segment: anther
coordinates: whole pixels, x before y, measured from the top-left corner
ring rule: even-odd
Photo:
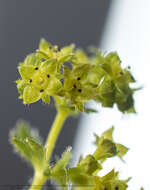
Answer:
[[[120,72],[121,75],[123,75],[123,72]]]
[[[78,89],[78,92],[82,92],[82,89]]]
[[[30,79],[29,81],[31,84],[32,80],[32,79]]]
[[[50,78],[50,75],[48,74],[47,73],[47,77]]]
[[[76,88],[78,87],[74,84],[73,87]]]
[[[42,90],[41,88],[40,92],[44,92],[43,88]]]
[[[119,190],[119,187],[117,186],[116,185],[115,190]]]
[[[35,70],[38,70],[38,67],[36,67]]]
[[[78,77],[77,80],[80,80],[82,78]]]

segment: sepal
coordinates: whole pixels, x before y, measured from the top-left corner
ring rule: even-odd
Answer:
[[[123,156],[128,152],[128,148],[121,144],[115,142],[113,138],[114,127],[111,127],[111,128],[103,132],[101,136],[96,135],[98,134],[94,134],[95,136],[95,141],[94,143],[97,147],[96,151],[94,152],[96,153],[94,153],[97,158],[102,159],[103,162],[106,158],[114,156],[118,156],[122,161]],[[104,157],[104,160],[101,158]],[[104,155],[106,156],[101,156]]]
[[[115,156],[117,154],[117,150],[115,145],[116,144],[111,141],[112,140],[106,139],[104,137],[100,139],[98,146],[95,152],[94,151],[94,156],[97,160],[101,160],[102,161],[106,159],[107,158]]]
[[[78,169],[79,168],[85,173],[89,175],[92,175],[95,171],[103,169],[102,168],[102,167],[100,163],[96,160],[94,156],[89,154],[90,155],[88,155],[77,164]]]
[[[71,157],[71,152],[70,154],[71,149],[69,147],[63,154],[60,160],[58,160],[56,164],[54,166],[51,171],[51,175],[52,179],[56,181],[62,188],[62,189],[67,190],[68,188],[68,175],[67,168],[66,168],[70,161]]]

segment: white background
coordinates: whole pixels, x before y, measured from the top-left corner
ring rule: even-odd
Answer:
[[[113,0],[112,5],[103,34],[103,39],[100,48],[105,51],[117,51],[119,54],[122,61],[122,65],[125,67],[129,65],[131,66],[131,70],[137,80],[137,86],[143,85],[143,90],[137,92],[135,96],[135,106],[138,114],[122,115],[116,108],[112,110],[110,109],[102,108],[98,105],[90,104],[97,107],[100,110],[98,114],[87,115],[83,115],[80,122],[80,127],[78,131],[76,141],[74,147],[74,154],[76,159],[81,154],[93,153],[95,147],[92,145],[93,137],[93,131],[99,134],[113,125],[115,125],[114,139],[118,142],[123,144],[130,148],[130,150],[124,158],[127,163],[122,163],[118,158],[109,159],[104,165],[104,169],[101,175],[109,171],[114,167],[120,171],[120,178],[126,178],[132,175],[132,179],[129,184],[129,190],[138,189],[142,186],[149,190],[150,188],[150,110],[150,86],[149,82],[150,76],[150,0]]]

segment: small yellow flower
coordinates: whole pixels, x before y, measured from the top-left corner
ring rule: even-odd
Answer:
[[[34,64],[34,62],[25,62],[19,65],[18,69],[22,79],[17,81],[17,86],[20,94],[20,98],[23,98],[24,102],[24,104],[28,104],[33,103],[42,98],[43,102],[48,103],[50,102],[50,96],[56,95],[59,90],[62,86],[62,85],[59,79],[57,78],[56,73],[57,67],[57,63],[56,59],[49,60],[42,62],[40,58],[37,55],[34,54],[30,55],[25,59],[31,60],[29,58],[33,57],[32,60],[35,60],[36,60],[38,64]]]

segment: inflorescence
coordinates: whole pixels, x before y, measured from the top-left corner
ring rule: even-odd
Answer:
[[[93,100],[100,103],[105,107],[112,107],[115,103],[121,112],[135,112],[134,105],[133,94],[135,90],[130,87],[130,83],[134,83],[135,80],[131,74],[129,67],[123,69],[121,66],[121,62],[119,57],[117,53],[115,52],[108,53],[107,55],[103,55],[101,51],[95,48],[91,48],[92,55],[88,56],[83,50],[79,49],[75,49],[75,45],[66,46],[59,49],[58,46],[53,46],[49,43],[43,39],[42,39],[40,43],[39,48],[36,52],[29,55],[25,58],[24,62],[20,63],[18,69],[21,77],[22,78],[16,81],[19,94],[20,94],[19,98],[23,100],[24,104],[30,104],[42,99],[43,103],[50,104],[50,97],[52,97],[56,100],[56,104],[72,111],[85,111],[85,103],[90,100]]]

